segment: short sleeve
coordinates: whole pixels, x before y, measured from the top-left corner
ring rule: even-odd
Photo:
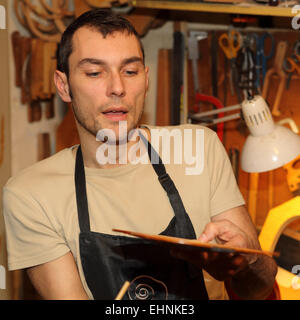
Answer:
[[[235,207],[240,206],[245,204],[243,197],[238,187],[233,171],[231,164],[225,149],[223,145],[215,133],[211,137],[208,146],[208,150],[207,165],[209,170],[210,186],[211,217],[220,213]]]
[[[45,263],[58,258],[64,255],[70,250],[62,236],[57,233],[43,207],[33,197],[26,193],[19,190],[12,190],[8,188],[3,188],[3,209],[8,259],[8,266],[9,270],[21,269]]]

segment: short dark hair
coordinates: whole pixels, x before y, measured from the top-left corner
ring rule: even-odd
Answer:
[[[120,32],[126,32],[130,35],[134,34],[139,42],[143,57],[144,62],[144,49],[142,43],[138,34],[134,27],[128,20],[123,17],[108,10],[98,9],[93,9],[82,14],[69,25],[66,29],[62,35],[60,43],[58,47],[57,60],[57,69],[62,72],[64,72],[69,78],[69,58],[73,50],[72,41],[74,33],[81,27],[87,27],[96,30],[101,33],[104,38],[109,35],[117,31]]]

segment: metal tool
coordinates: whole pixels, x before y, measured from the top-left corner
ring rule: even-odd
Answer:
[[[266,32],[260,37],[255,33],[252,35],[255,37],[256,41],[256,87],[260,89],[263,85],[267,70],[267,61],[273,57],[275,48],[275,42],[273,37],[271,33]],[[267,55],[265,49],[267,40],[269,39],[271,47],[269,52]]]
[[[300,36],[299,38],[293,45],[293,52],[290,57],[290,59],[285,59],[283,63],[283,68],[286,73],[287,73],[286,87],[287,91],[289,88],[290,82],[295,71],[299,73],[297,64],[299,64],[300,50]],[[296,66],[297,67],[294,67],[294,63],[289,62],[292,60],[295,62]]]
[[[238,86],[240,89],[244,89],[244,98],[246,98],[249,94],[254,96],[256,92],[256,67],[255,62],[254,51],[252,48],[252,44],[251,40],[252,38],[247,35],[243,43],[243,47],[239,50],[238,55],[236,61],[238,72]]]
[[[300,55],[300,35],[298,39],[294,44],[294,46],[293,50],[296,55]]]
[[[200,89],[198,77],[198,61],[200,57],[198,47],[198,41],[204,40],[208,37],[208,33],[207,32],[197,31],[190,31],[190,33],[188,39],[188,48],[189,58],[192,62],[193,77],[194,89],[196,93],[200,91]]]
[[[299,74],[300,76],[300,55],[293,54],[292,56],[284,60],[283,67],[283,69],[286,73],[287,71],[286,89],[288,90],[290,85],[290,82],[294,73],[295,72]]]
[[[286,72],[291,73],[297,72],[300,76],[300,55],[295,55],[292,57],[288,57],[285,61],[283,65],[283,68]]]
[[[242,39],[241,35],[238,31],[234,30],[229,30],[228,33],[223,33],[219,38],[219,45],[222,49],[227,58],[230,60],[231,71],[230,72],[230,82],[231,94],[234,95],[234,89],[238,89],[237,84],[237,79],[236,60],[237,54],[240,49],[242,45]]]

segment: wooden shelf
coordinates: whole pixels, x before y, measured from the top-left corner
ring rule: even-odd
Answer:
[[[134,7],[143,8],[155,9],[176,10],[187,11],[210,12],[220,13],[239,14],[256,15],[271,16],[292,17],[296,15],[292,13],[292,8],[280,7],[273,7],[266,5],[252,4],[248,3],[234,4],[220,4],[210,3],[188,2],[169,1],[147,0],[132,0],[130,4]]]

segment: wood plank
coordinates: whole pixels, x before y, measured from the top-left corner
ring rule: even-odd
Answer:
[[[170,93],[171,83],[171,53],[171,49],[160,49],[158,53],[157,81],[157,93],[156,116],[156,125],[161,126],[170,125],[171,92]]]
[[[174,10],[191,11],[208,12],[223,13],[236,14],[257,15],[270,16],[293,17],[294,15],[292,12],[291,8],[277,7],[272,7],[265,5],[241,4],[243,5],[235,4],[236,5],[228,4],[208,4],[188,2],[167,1],[163,1],[133,0],[130,4],[135,7],[142,8],[163,9]]]

